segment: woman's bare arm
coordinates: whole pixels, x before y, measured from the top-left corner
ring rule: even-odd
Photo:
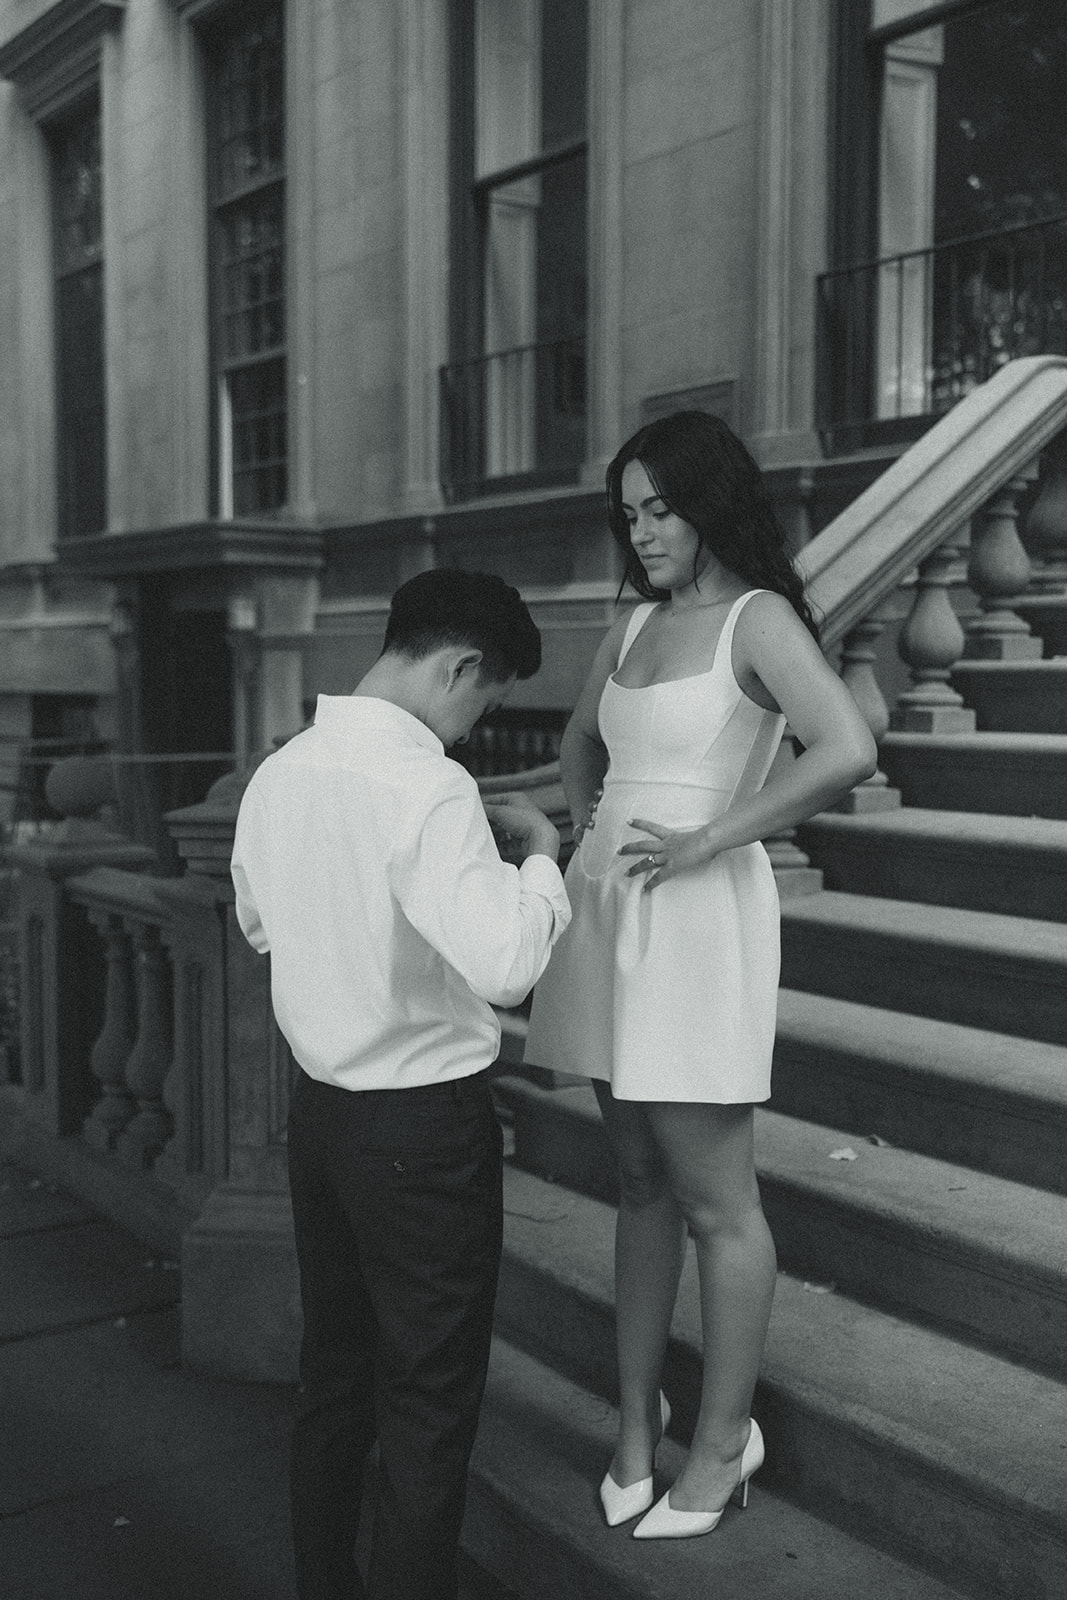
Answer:
[[[599,733],[598,712],[601,695],[608,678],[616,669],[629,614],[625,614],[615,622],[599,646],[591,668],[563,735],[560,751],[561,780],[574,825],[578,828],[588,823],[591,809],[601,789],[608,764],[608,754]]]

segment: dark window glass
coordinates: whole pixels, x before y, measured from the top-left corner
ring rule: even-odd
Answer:
[[[102,177],[99,110],[96,106],[50,133],[52,174],[55,302],[57,414],[58,530],[61,539],[103,531],[106,521],[106,452],[103,318]]]
[[[214,38],[212,187],[216,366],[226,396],[220,425],[230,430],[221,450],[231,478],[220,497],[227,511],[227,486],[235,515],[272,511],[284,505],[287,498],[287,460],[285,326],[284,62],[281,5],[259,10],[254,20]]]
[[[585,450],[586,210],[586,89],[588,20],[586,0],[541,0],[537,17],[505,0],[455,0],[453,11],[455,219],[452,340],[454,362],[442,371],[442,479],[449,496],[476,493],[493,484],[574,480]]]
[[[1063,91],[1067,76],[1067,9],[1061,0],[1024,0],[1020,3],[987,5],[947,20],[943,25],[943,62],[937,73],[936,239],[942,240],[1067,213],[1067,113]]]

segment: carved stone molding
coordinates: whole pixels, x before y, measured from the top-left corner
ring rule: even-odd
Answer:
[[[93,91],[98,80],[101,43],[104,33],[121,22],[127,9],[127,0],[60,0],[0,46],[0,75],[18,85],[26,111],[39,120],[45,120]]]
[[[199,22],[233,7],[234,0],[169,0],[172,9],[180,16],[192,22]]]
[[[57,563],[66,571],[102,578],[135,577],[150,573],[177,573],[192,570],[268,570],[293,573],[316,572],[323,563],[323,535],[317,528],[280,522],[262,523],[233,521],[190,523],[175,527],[91,536],[62,542],[57,551]]]

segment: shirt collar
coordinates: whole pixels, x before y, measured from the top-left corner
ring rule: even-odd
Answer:
[[[445,748],[439,737],[421,720],[392,702],[376,697],[357,695],[338,696],[318,694],[314,725],[342,733],[355,735],[373,728],[390,731],[428,749],[443,753]]]

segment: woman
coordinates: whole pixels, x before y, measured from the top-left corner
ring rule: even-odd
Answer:
[[[762,840],[825,807],[875,770],[875,743],[854,701],[819,652],[816,629],[753,458],[723,422],[701,412],[680,412],[646,425],[623,446],[607,471],[608,519],[626,560],[626,578],[647,603],[617,621],[601,645],[563,739],[560,772],[580,843],[566,877],[574,916],[535,992],[526,1057],[541,1065],[592,1078],[620,1170],[615,1266],[621,1428],[600,1495],[609,1524],[618,1525],[651,1506],[653,1460],[670,1412],[659,1386],[688,1231],[695,1243],[700,1287],[704,1360],[700,1409],[687,1462],[677,1481],[634,1530],[635,1538],[684,1537],[709,1531],[764,1458],[762,1439],[749,1410],[771,1309],[777,1261],[760,1203],[753,1158],[753,1105],[768,1098],[780,957],[778,896]],[[763,786],[787,720],[804,751]]]

